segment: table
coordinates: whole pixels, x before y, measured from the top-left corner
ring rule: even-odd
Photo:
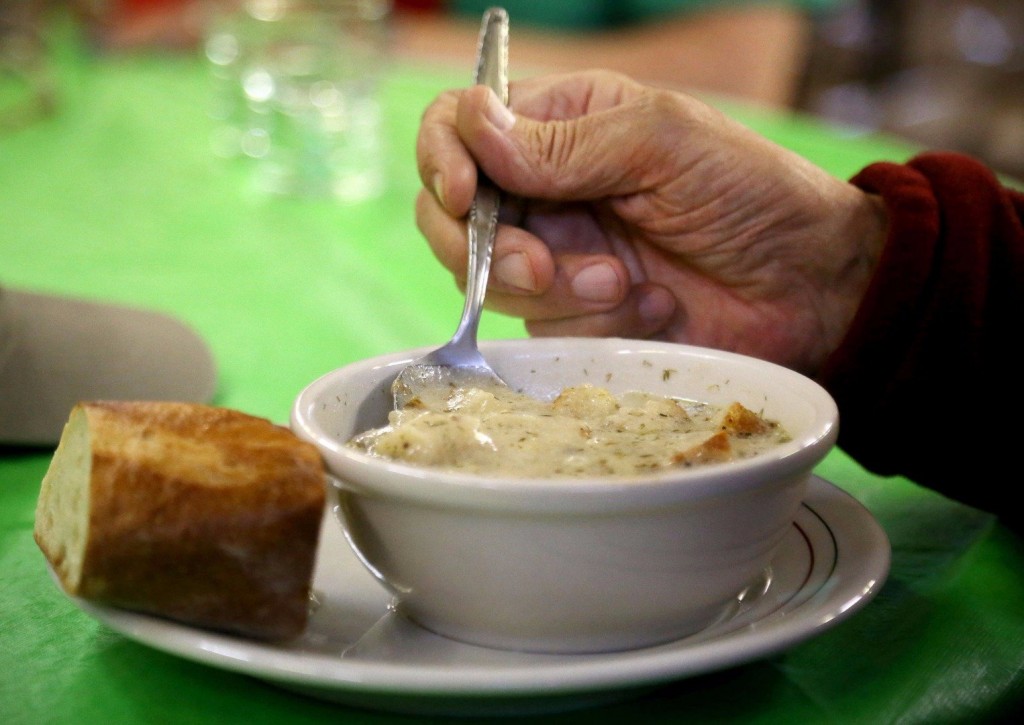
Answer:
[[[376,200],[347,205],[323,200],[261,197],[247,189],[245,170],[209,153],[205,69],[199,57],[158,53],[99,57],[82,48],[72,35],[56,47],[60,96],[57,114],[0,137],[0,278],[7,285],[115,301],[166,311],[189,323],[209,341],[219,364],[217,403],[285,423],[296,392],[320,373],[362,357],[447,340],[462,307],[461,295],[418,237],[411,212],[418,182],[412,157],[419,112],[440,89],[469,81],[451,69],[392,64],[386,83],[389,188]],[[678,681],[635,699],[558,716],[558,722],[705,721],[844,723],[990,721],[1024,703],[1024,543],[989,515],[950,501],[903,479],[876,478],[837,449],[817,472],[861,501],[885,528],[893,548],[892,571],[883,591],[864,610],[824,634],[769,659]],[[31,536],[35,499],[52,450],[0,449],[0,720],[8,723],[263,722],[405,722],[406,716],[327,703],[147,648],[111,631],[76,608],[54,586]],[[718,100],[725,111],[843,178],[874,159],[904,160],[914,149],[894,139],[861,136],[808,119]],[[480,337],[522,337],[519,321],[485,314]]]

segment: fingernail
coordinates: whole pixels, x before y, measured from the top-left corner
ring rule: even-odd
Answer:
[[[446,208],[446,202],[444,194],[443,178],[440,172],[436,172],[432,178],[432,182],[433,192],[436,198],[442,207]]]
[[[490,122],[501,131],[507,131],[512,128],[515,122],[515,115],[500,101],[495,93],[491,90],[485,109],[485,115]]]
[[[638,312],[643,321],[648,324],[660,324],[667,320],[675,310],[675,297],[665,289],[653,289],[642,296],[638,304]]]
[[[536,280],[526,254],[520,252],[507,255],[495,261],[494,272],[497,279],[506,285],[526,291],[536,291]]]
[[[574,277],[571,284],[572,291],[578,297],[585,300],[596,302],[607,302],[617,300],[620,295],[620,282],[618,276],[610,265],[606,263],[600,263],[585,268]]]

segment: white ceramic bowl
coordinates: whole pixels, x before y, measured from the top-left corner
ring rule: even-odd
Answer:
[[[383,424],[392,402],[389,386],[399,370],[427,350],[399,352],[351,364],[318,378],[299,394],[292,411],[292,430],[318,447],[326,462],[347,539],[372,573],[395,594],[397,609],[425,628],[461,641],[505,649],[568,653],[610,651],[655,644],[688,635],[727,615],[745,589],[760,583],[803,498],[809,475],[833,446],[837,432],[837,406],[825,390],[811,380],[786,368],[740,355],[669,343],[601,338],[540,338],[482,342],[484,357],[511,384],[533,394],[549,396],[568,386],[590,381],[618,393],[635,390],[724,404],[736,401],[783,424],[793,440],[759,457],[629,479],[521,479],[453,473],[380,460],[345,446],[351,435]]]

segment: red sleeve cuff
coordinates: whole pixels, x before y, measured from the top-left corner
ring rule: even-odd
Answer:
[[[994,457],[983,453],[1004,439],[995,423],[1007,402],[1024,405],[1023,385],[1009,383],[1020,375],[1009,345],[1021,331],[1020,320],[1024,310],[1024,231],[1021,220],[1024,197],[1003,187],[989,169],[971,157],[950,153],[926,153],[906,164],[878,163],[867,167],[851,180],[857,187],[882,197],[889,216],[888,236],[879,266],[846,338],[825,364],[819,378],[837,400],[841,413],[839,445],[871,470],[886,475],[901,474],[962,499],[992,506],[985,494],[975,495],[963,479],[969,472],[972,480]]]

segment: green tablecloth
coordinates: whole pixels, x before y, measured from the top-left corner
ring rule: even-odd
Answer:
[[[163,310],[189,322],[210,341],[220,366],[218,403],[285,423],[293,397],[313,377],[360,357],[447,340],[461,309],[462,297],[420,239],[411,214],[417,183],[412,146],[421,110],[439,89],[467,80],[451,70],[393,66],[385,88],[389,149],[389,186],[382,198],[356,205],[258,196],[247,189],[245,169],[209,153],[206,73],[199,58],[159,55],[104,57],[80,54],[72,44],[58,47],[59,113],[0,138],[0,281],[9,285],[112,300]],[[763,661],[680,681],[639,699],[558,717],[559,722],[606,720],[873,723],[991,721],[1024,700],[1024,551],[1021,540],[985,515],[901,480],[874,477],[836,450],[818,472],[862,501],[885,527],[894,548],[891,576],[878,597],[856,616],[809,642]],[[31,537],[35,499],[51,450],[0,450],[0,723],[177,722],[397,722],[407,718],[307,699],[240,675],[179,659],[124,639],[77,609],[57,590]],[[800,118],[719,103],[742,121],[845,178],[872,159],[906,159],[910,147],[886,139],[858,137]],[[491,315],[482,324],[481,337],[523,336],[519,322]]]

